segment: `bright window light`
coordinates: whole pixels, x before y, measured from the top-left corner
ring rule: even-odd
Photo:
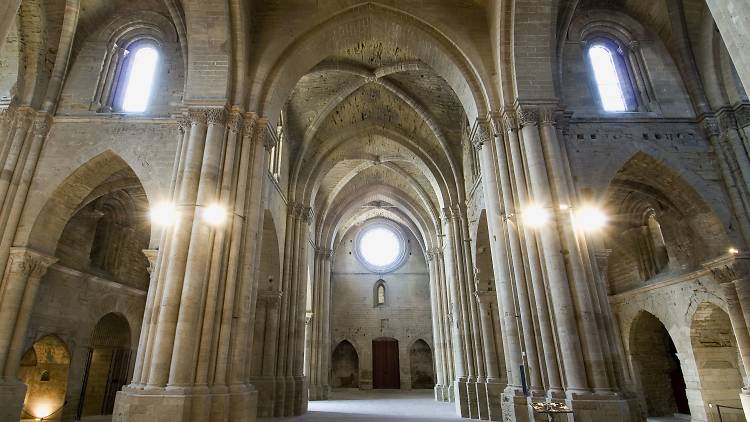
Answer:
[[[367,231],[361,238],[359,242],[359,248],[360,256],[371,265],[375,267],[388,267],[394,264],[398,260],[402,253],[402,249],[403,245],[398,237],[391,229],[382,226],[378,226]]]
[[[204,221],[211,225],[217,226],[222,224],[226,221],[227,217],[226,211],[222,205],[216,204],[212,204],[203,209],[203,217]]]
[[[622,88],[614,59],[613,52],[607,47],[600,45],[595,45],[589,49],[589,54],[593,69],[596,82],[603,107],[605,111],[612,112],[620,112],[627,111],[627,108]]]
[[[138,48],[133,54],[132,61],[127,81],[122,103],[122,111],[127,112],[144,112],[147,108],[154,80],[154,76],[158,57],[158,53],[156,49],[150,46]]]
[[[155,205],[150,211],[150,218],[153,223],[162,226],[169,226],[175,223],[177,219],[177,213],[176,208],[174,204],[169,202],[165,202]]]
[[[526,224],[530,227],[540,227],[546,224],[550,219],[550,212],[546,209],[535,205],[531,205],[524,210],[522,215],[523,221]]]

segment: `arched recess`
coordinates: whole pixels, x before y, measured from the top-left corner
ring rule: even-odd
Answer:
[[[690,414],[684,376],[675,345],[666,328],[654,315],[642,310],[635,318],[630,329],[629,354],[636,381],[640,384],[645,406],[648,416],[671,416],[677,413]]]
[[[331,366],[331,386],[334,388],[359,388],[359,356],[353,345],[347,340],[342,340],[335,348],[332,353]]]
[[[98,321],[93,331],[87,360],[82,389],[82,399],[79,403],[78,417],[97,415],[108,415],[112,414],[116,393],[129,381],[130,375],[129,368],[132,357],[131,329],[125,317],[115,313],[108,313]]]
[[[409,350],[412,389],[432,389],[435,385],[435,381],[433,355],[431,348],[423,339],[417,339],[411,346]]]
[[[259,396],[258,416],[273,416],[274,391],[273,382],[273,377],[277,375],[276,370],[279,319],[280,315],[279,302],[282,292],[281,281],[281,265],[279,243],[279,236],[273,216],[270,210],[266,209],[264,213],[261,245],[258,272],[258,283],[252,349],[249,355],[251,360],[250,375]]]
[[[110,149],[87,161],[63,180],[34,215],[29,216],[30,220],[28,233],[19,228],[19,234],[16,238],[16,244],[24,244],[38,251],[51,255],[55,253],[60,239],[67,224],[75,214],[97,199],[111,192],[133,189],[138,187],[143,190],[141,182],[131,167],[119,156]],[[141,199],[147,200],[144,192]]]
[[[348,48],[355,48],[362,38],[370,40],[381,41],[386,45],[393,45],[410,52],[422,60],[449,84],[460,100],[470,121],[485,115],[489,110],[487,92],[481,84],[475,68],[453,42],[427,23],[407,13],[379,4],[368,2],[341,11],[297,38],[281,55],[270,71],[261,90],[257,107],[263,115],[277,116],[297,81],[322,60]],[[345,34],[358,34],[354,38]]]
[[[676,274],[694,270],[706,261],[724,253],[731,244],[725,226],[715,208],[721,204],[709,203],[695,188],[700,187],[704,193],[707,188],[698,180],[694,186],[687,171],[678,172],[645,152],[637,152],[611,178],[605,197],[606,206],[612,217],[604,240],[612,252],[609,259],[608,274],[611,292],[616,293],[638,287],[661,274]],[[652,215],[658,223],[658,233],[654,232],[656,227],[651,220]],[[657,237],[663,237],[661,241],[653,242]]]
[[[709,302],[704,302],[699,305],[694,315],[690,331],[690,336],[701,389],[701,395],[705,411],[709,414],[714,413],[714,417],[719,421],[715,406],[709,408],[709,404],[737,407],[742,407],[739,398],[739,393],[743,386],[741,366],[738,360],[739,355],[729,316],[718,306]],[[729,418],[739,416],[726,410],[723,415],[723,421],[735,420]]]
[[[57,421],[61,420],[63,406],[65,402],[71,356],[67,347],[63,341],[55,335],[46,335],[33,343],[32,347],[25,352],[22,358],[18,376],[21,381],[28,385],[22,414],[22,419]]]

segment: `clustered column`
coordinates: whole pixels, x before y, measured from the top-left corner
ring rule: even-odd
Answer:
[[[332,250],[325,248],[317,248],[315,252],[314,269],[314,276],[312,290],[312,300],[313,312],[308,354],[309,358],[309,396],[310,400],[326,400],[330,391],[329,380],[330,357],[331,353],[330,336],[331,269],[332,261]]]
[[[241,421],[252,419],[249,409],[254,409],[252,388],[249,384],[248,359],[238,349],[249,350],[256,291],[254,265],[258,250],[258,229],[261,215],[258,198],[262,189],[262,170],[266,167],[263,140],[266,129],[265,120],[222,107],[190,108],[186,121],[181,122],[170,196],[176,207],[175,221],[163,230],[148,295],[132,384],[118,393],[113,421],[129,421],[135,418],[186,420],[209,419],[209,415]],[[212,225],[203,218],[206,208],[217,204],[227,210],[224,223]]]
[[[567,399],[574,408],[581,402],[595,400],[597,404],[584,412],[596,414],[607,408],[625,411],[625,406],[614,392],[622,387],[613,364],[608,363],[620,358],[609,344],[611,326],[607,303],[601,296],[594,264],[590,258],[585,236],[575,230],[572,218],[577,201],[573,190],[566,157],[555,126],[554,105],[518,105],[512,110],[493,114],[477,121],[472,140],[479,151],[491,242],[492,261],[502,328],[505,366],[508,374],[502,409],[507,420],[524,420],[530,417],[529,401]],[[550,215],[547,224],[532,226],[525,221],[523,211],[532,206]],[[604,332],[605,336],[593,335]]]

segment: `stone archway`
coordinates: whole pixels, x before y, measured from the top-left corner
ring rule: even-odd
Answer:
[[[691,327],[691,341],[700,387],[701,398],[707,415],[713,415],[719,421],[717,405],[741,408],[739,393],[743,385],[738,359],[739,355],[728,315],[715,304],[704,302],[697,309],[694,315]],[[722,410],[721,421],[744,421],[743,412],[728,408]]]
[[[357,351],[351,343],[347,340],[343,340],[337,345],[332,354],[331,367],[331,386],[334,388],[359,388],[359,359]]]
[[[655,316],[645,311],[641,311],[632,324],[630,335],[630,357],[636,377],[641,386],[646,411],[648,416],[671,416],[675,414],[690,414],[686,390],[685,381],[675,345],[666,328]]]
[[[428,344],[423,339],[419,339],[412,344],[409,351],[411,378],[411,383],[412,389],[431,389],[435,386],[435,382],[432,350]]]
[[[68,383],[68,373],[70,366],[70,354],[64,342],[55,335],[47,335],[37,340],[23,355],[18,373],[19,379],[27,385],[27,389],[22,412],[22,419],[57,421],[61,419]]]
[[[82,399],[79,403],[77,417],[96,415],[107,415],[112,414],[116,394],[128,380],[131,354],[130,326],[125,318],[115,313],[110,313],[103,316],[95,326],[92,336],[92,341],[88,356],[82,389]]]

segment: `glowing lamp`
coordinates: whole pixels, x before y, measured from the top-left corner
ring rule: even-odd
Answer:
[[[226,211],[222,205],[216,204],[211,204],[204,209],[202,216],[204,221],[209,224],[215,226],[221,225],[225,222],[227,218]]]
[[[169,226],[175,223],[177,219],[177,213],[176,208],[174,204],[169,202],[164,202],[159,204],[158,204],[150,210],[150,218],[153,223],[163,227]]]
[[[533,205],[528,207],[524,210],[522,215],[524,223],[532,227],[540,227],[547,223],[550,219],[550,215],[549,211],[543,208],[538,206]]]
[[[739,254],[739,250],[733,247],[730,247],[728,251],[731,254],[735,255]]]
[[[575,222],[577,227],[585,231],[596,231],[601,229],[607,224],[607,217],[601,209],[591,206],[584,206],[577,211],[575,217]]]

